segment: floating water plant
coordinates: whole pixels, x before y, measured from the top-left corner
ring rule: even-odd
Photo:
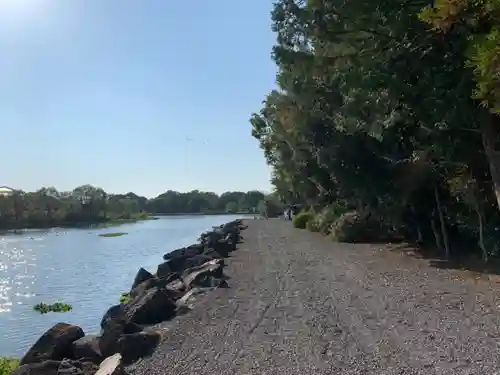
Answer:
[[[128,234],[124,232],[117,232],[115,233],[111,233],[99,234],[100,237],[118,237]]]
[[[34,306],[34,310],[40,312],[41,314],[45,314],[51,312],[67,312],[72,310],[72,306],[61,302],[57,302],[53,304],[50,304],[40,303]]]

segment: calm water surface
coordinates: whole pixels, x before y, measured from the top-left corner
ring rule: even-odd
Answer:
[[[54,324],[62,321],[79,325],[88,333],[98,333],[101,316],[110,306],[119,302],[120,293],[128,291],[139,266],[154,272],[161,261],[163,254],[176,248],[194,243],[200,233],[214,226],[235,219],[235,216],[177,216],[169,217],[111,228],[87,229],[55,229],[48,231],[26,231],[21,234],[0,235],[0,356],[22,356],[40,335]],[[73,311],[66,313],[52,313],[41,315],[33,310],[33,306],[40,302],[51,303],[60,301],[73,305]],[[99,237],[98,234],[117,231],[129,233],[123,237],[107,238]]]

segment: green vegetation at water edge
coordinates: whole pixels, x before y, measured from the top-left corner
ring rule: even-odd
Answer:
[[[500,224],[500,160],[497,149],[500,134],[500,1],[473,2],[468,0],[424,2],[365,0],[352,0],[340,6],[333,0],[316,1],[276,0],[272,12],[272,28],[277,36],[272,56],[277,66],[277,88],[268,94],[262,107],[251,118],[252,134],[259,142],[272,172],[272,182],[281,201],[312,207],[312,213],[297,219],[299,224],[342,240],[369,241],[392,239],[414,241],[438,251],[445,257],[472,255],[486,259],[500,256],[500,245],[496,231]]]
[[[124,232],[116,232],[114,233],[109,233],[99,234],[100,237],[107,237],[105,238],[112,237],[118,237],[123,236],[128,234]]]
[[[21,362],[17,359],[6,357],[0,357],[0,375],[10,375],[15,369],[19,367],[19,362]]]
[[[39,303],[32,308],[36,311],[42,313],[40,314],[45,314],[51,312],[68,312],[72,310],[72,306],[65,303],[57,302],[52,304]]]
[[[131,299],[130,294],[126,292],[125,292],[121,294],[120,299],[121,300],[119,300],[121,304],[125,304],[129,302]]]
[[[229,192],[219,195],[208,192],[194,191],[181,193],[169,190],[152,199],[139,196],[133,193],[121,194],[110,194],[100,188],[89,185],[84,185],[67,192],[60,192],[53,188],[43,188],[35,192],[13,191],[11,195],[0,195],[0,229],[44,228],[51,227],[71,227],[93,225],[110,225],[128,223],[144,220],[155,220],[154,214],[213,214],[236,213],[254,213],[258,211],[259,203],[267,199],[266,195],[258,191],[240,192]]]

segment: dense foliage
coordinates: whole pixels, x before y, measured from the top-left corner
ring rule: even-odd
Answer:
[[[282,201],[312,205],[321,217],[309,225],[311,229],[331,233],[338,238],[356,240],[355,236],[373,238],[376,232],[381,237],[407,238],[436,245],[446,255],[478,251],[484,259],[497,254],[495,228],[499,223],[500,185],[500,118],[497,114],[500,106],[500,33],[498,0],[411,0],[407,1],[393,0],[277,0],[272,11],[273,30],[278,37],[272,56],[278,67],[277,88],[267,95],[261,111],[251,117],[252,135],[259,140],[268,162],[273,168],[273,184]],[[367,230],[350,230],[355,226]],[[331,214],[323,212],[327,206]]]
[[[11,358],[4,357],[0,357],[0,375],[10,375],[15,369],[19,367],[19,360]]]
[[[266,196],[262,193],[257,191],[241,192],[227,192],[219,196],[214,193],[195,191],[184,193],[168,191],[153,199],[149,199],[132,193],[122,194],[107,194],[103,189],[89,185],[83,185],[69,192],[60,192],[53,188],[43,188],[35,192],[14,191],[12,195],[0,195],[0,228],[4,229],[19,228],[37,228],[59,226],[68,226],[108,222],[125,222],[145,218],[149,214],[206,213],[215,213],[258,212],[260,202],[265,200]]]
[[[314,213],[310,211],[302,211],[293,217],[293,224],[295,228],[304,229],[305,229],[308,224],[313,222],[314,217]],[[311,229],[312,231],[312,226]]]

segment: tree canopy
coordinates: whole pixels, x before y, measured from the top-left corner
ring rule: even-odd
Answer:
[[[273,30],[277,38],[271,55],[277,66],[277,88],[268,94],[261,110],[251,116],[252,134],[259,142],[268,162],[273,168],[273,186],[283,201],[317,206],[335,205],[378,220],[403,236],[436,243],[448,255],[457,248],[449,238],[471,239],[471,251],[478,247],[485,259],[496,252],[495,228],[499,221],[500,187],[500,122],[498,114],[500,106],[500,39],[499,16],[500,4],[498,0],[438,0],[434,1],[365,0],[276,0],[271,14]]]

